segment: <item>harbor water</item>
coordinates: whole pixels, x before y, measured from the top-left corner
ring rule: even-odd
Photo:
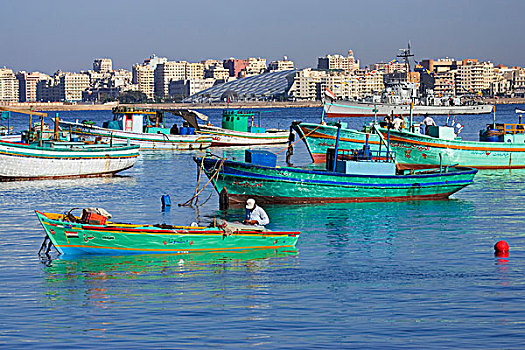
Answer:
[[[290,206],[264,206],[271,220],[269,228],[302,231],[296,249],[242,253],[178,255],[94,256],[68,257],[52,253],[52,260],[36,255],[45,234],[33,210],[61,212],[77,207],[102,207],[109,211],[116,221],[137,223],[208,224],[216,217],[238,220],[243,218],[245,210],[218,211],[218,195],[208,186],[200,196],[198,207],[178,207],[193,195],[196,184],[197,168],[192,158],[204,152],[145,151],[141,154],[135,166],[113,178],[13,182],[0,184],[0,347],[5,348],[240,348],[305,348],[472,349],[519,349],[525,342],[525,170],[479,171],[473,184],[453,195],[450,200],[388,203],[360,203]],[[319,122],[321,108],[268,109],[263,115],[263,126],[287,128],[293,120]],[[462,137],[468,140],[477,140],[479,130],[492,121],[492,115],[457,117],[464,126]],[[93,120],[98,124],[112,117],[110,111],[59,112],[64,120]],[[513,106],[497,106],[498,122],[518,122]],[[295,164],[308,164],[309,157],[303,143],[298,142],[292,159]],[[492,245],[505,239],[511,247],[509,257],[495,257]],[[211,149],[214,154],[242,157],[244,149]],[[203,110],[216,126],[220,123],[221,110]],[[18,130],[26,124],[28,117],[14,116],[10,122]],[[160,199],[164,195],[170,195],[172,207],[162,212]],[[361,128],[365,119],[346,119],[350,127]],[[435,117],[436,123],[443,126],[447,117]],[[268,148],[278,152],[285,146]]]

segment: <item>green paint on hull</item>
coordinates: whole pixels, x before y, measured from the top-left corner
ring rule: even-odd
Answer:
[[[392,150],[396,155],[396,161],[401,169],[428,167],[437,167],[441,164],[446,165],[454,165],[472,167],[480,169],[502,169],[525,168],[525,144],[497,142],[465,141],[457,140],[447,140],[439,139],[425,135],[390,130],[390,143]],[[380,129],[385,135],[386,129]]]
[[[36,211],[38,217],[49,238],[61,253],[68,254],[111,254],[115,255],[135,253],[135,254],[152,253],[186,254],[190,253],[232,251],[251,249],[270,249],[290,247],[295,247],[300,232],[284,232],[247,230],[228,232],[218,227],[185,227],[161,228],[150,225],[134,225],[111,223],[104,225],[94,225],[68,222],[63,220],[63,215],[57,214],[43,213]]]
[[[443,173],[435,172],[416,175],[402,175],[382,176],[341,174],[319,170],[311,170],[286,167],[268,167],[226,160],[221,168],[218,176],[213,179],[213,183],[218,193],[225,189],[228,195],[235,201],[243,199],[247,196],[262,198],[265,202],[284,203],[343,202],[372,201],[392,201],[430,199],[444,199],[472,182],[477,170],[466,168],[450,168],[449,172]],[[212,158],[204,158],[204,166],[208,177],[212,177],[222,160]],[[196,163],[201,165],[201,158],[195,158]]]

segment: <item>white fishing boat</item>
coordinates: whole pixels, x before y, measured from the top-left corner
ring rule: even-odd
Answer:
[[[98,126],[91,122],[78,122],[60,121],[60,125],[70,131],[81,139],[94,139],[112,143],[129,143],[139,145],[141,149],[182,150],[204,149],[210,147],[212,143],[212,139],[208,136],[195,134],[185,127],[180,128],[175,124],[170,128],[164,123],[162,111],[156,111],[127,107],[116,107],[113,111],[114,116],[113,120],[104,122],[102,127]]]
[[[0,181],[31,180],[104,176],[110,176],[130,168],[134,165],[139,154],[137,145],[112,145],[101,143],[72,141],[69,134],[58,129],[58,117],[55,121],[55,130],[50,130],[43,122],[44,113],[29,112],[33,115],[41,115],[41,122],[37,125],[31,125],[29,129],[22,133],[22,142],[0,140]]]
[[[183,117],[195,131],[199,135],[207,136],[212,138],[212,146],[246,146],[282,144],[288,142],[289,135],[289,131],[280,129],[267,129],[262,127],[261,116],[261,111],[234,109],[225,109],[223,111],[221,127],[215,126],[208,122],[207,124],[198,124],[197,119],[207,121],[208,117],[199,112],[192,110],[177,110],[171,112]]]

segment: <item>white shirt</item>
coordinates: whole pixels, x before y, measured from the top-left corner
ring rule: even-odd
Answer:
[[[427,126],[436,126],[435,122],[434,121],[431,117],[427,116],[423,121],[423,124]]]
[[[269,218],[266,212],[260,207],[256,205],[254,209],[252,210],[246,210],[246,220],[255,220],[259,223],[257,224],[263,226],[269,224]]]
[[[402,126],[403,120],[400,118],[395,118],[393,122],[393,125],[394,129],[399,130],[401,129],[401,124]]]

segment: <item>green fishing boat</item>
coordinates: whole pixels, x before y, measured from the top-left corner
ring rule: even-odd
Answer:
[[[119,223],[107,221],[107,217],[86,209],[80,217],[72,215],[71,211],[63,214],[35,211],[50,241],[61,254],[109,254],[113,255],[154,253],[171,254],[210,253],[228,251],[242,251],[256,249],[271,249],[295,247],[299,236],[300,232],[271,231],[263,227],[223,222],[217,223],[209,227],[195,226],[175,226],[162,224],[156,225]]]
[[[276,167],[271,152],[247,150],[247,160],[243,162],[234,161],[211,157],[194,158],[209,178],[220,197],[221,207],[241,205],[249,198],[254,198],[260,203],[304,204],[309,203],[356,202],[424,200],[444,199],[472,183],[477,170],[472,168],[450,167],[420,171],[398,172],[395,163],[387,156],[376,155],[377,161],[372,161],[372,151],[367,149],[362,153],[342,153],[327,163],[328,170],[318,168]],[[339,154],[336,150],[334,154]]]

